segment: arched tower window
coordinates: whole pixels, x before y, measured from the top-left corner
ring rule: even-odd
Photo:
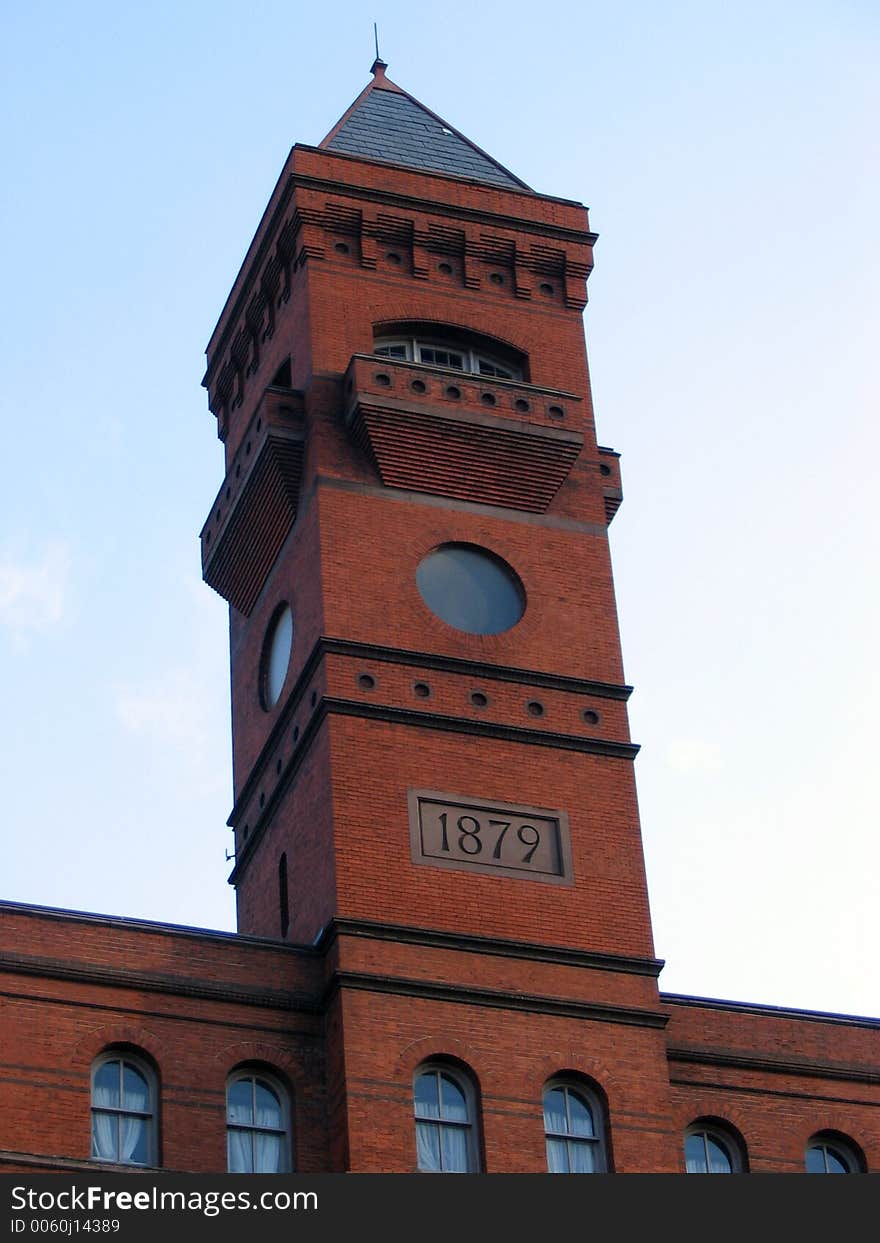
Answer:
[[[418,1163],[419,1170],[425,1172],[475,1173],[479,1168],[475,1113],[475,1095],[471,1079],[446,1063],[427,1063],[420,1067],[414,1078],[414,1106]]]
[[[270,1074],[258,1069],[246,1068],[233,1073],[227,1083],[227,1145],[228,1171],[234,1173],[284,1173],[292,1170],[289,1096],[281,1084]]]
[[[608,1168],[604,1142],[605,1126],[604,1112],[598,1097],[579,1081],[574,1079],[554,1079],[545,1086],[543,1097],[543,1111],[548,1171],[552,1173],[602,1173]]]
[[[91,1080],[91,1154],[94,1159],[129,1165],[156,1165],[158,1158],[156,1111],[156,1080],[153,1072],[144,1060],[126,1051],[112,1050],[101,1055],[93,1064]]]
[[[466,372],[482,376],[510,380],[525,380],[525,356],[499,342],[466,331],[440,325],[400,325],[398,331],[382,329],[375,337],[373,352],[379,356]]]

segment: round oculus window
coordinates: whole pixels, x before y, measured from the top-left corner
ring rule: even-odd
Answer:
[[[525,593],[515,572],[500,558],[477,546],[465,544],[446,544],[435,549],[422,560],[416,572],[417,586],[424,602],[440,619],[458,630],[473,634],[497,634],[514,626],[522,617],[525,607]]]
[[[261,674],[261,695],[263,707],[268,710],[275,706],[282,692],[289,666],[293,635],[293,617],[289,605],[285,603],[277,609],[269,625],[264,643]]]

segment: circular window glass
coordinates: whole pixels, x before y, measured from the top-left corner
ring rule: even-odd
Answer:
[[[525,594],[517,575],[503,560],[476,546],[464,544],[447,544],[436,549],[424,558],[416,571],[416,582],[424,602],[435,614],[452,627],[471,634],[495,634],[507,630],[521,619],[525,606]]]
[[[284,685],[289,665],[293,635],[293,617],[289,605],[285,603],[276,611],[268,628],[263,650],[261,681],[261,693],[264,708],[268,710],[277,703]]]

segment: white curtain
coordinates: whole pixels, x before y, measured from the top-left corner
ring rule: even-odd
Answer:
[[[117,1115],[92,1111],[92,1156],[103,1160],[114,1161],[116,1157]]]
[[[117,1118],[114,1113],[99,1112],[100,1109],[119,1105],[118,1076],[110,1073],[105,1064],[95,1072],[92,1090],[92,1155],[97,1158],[110,1161],[116,1160]]]
[[[548,1169],[550,1173],[596,1173],[596,1145],[589,1143],[547,1138],[546,1145]]]
[[[142,1117],[121,1115],[119,1133],[119,1161],[147,1164],[149,1160],[149,1146],[147,1142],[147,1121]]]
[[[569,1160],[572,1173],[595,1173],[595,1158],[596,1152],[595,1145],[589,1143],[569,1142]]]
[[[263,1132],[255,1132],[254,1137],[255,1160],[254,1164],[256,1173],[281,1173],[283,1168],[282,1161],[283,1145],[281,1135]]]
[[[564,1093],[558,1089],[552,1089],[545,1092],[543,1100],[544,1126],[547,1133],[556,1134],[564,1134],[568,1129],[566,1121],[565,1102]]]
[[[468,1169],[468,1152],[467,1147],[468,1133],[466,1128],[460,1127],[441,1127],[443,1156],[443,1169],[447,1172],[467,1173]]]
[[[431,1123],[417,1122],[416,1127],[418,1166],[420,1170],[431,1172],[439,1172],[441,1168],[439,1127]]]
[[[229,1128],[227,1134],[228,1168],[229,1172],[238,1173],[249,1173],[253,1171],[251,1132],[247,1130],[241,1130]]]
[[[564,1140],[556,1140],[547,1138],[546,1144],[548,1171],[554,1174],[563,1174],[569,1172],[566,1144]]]

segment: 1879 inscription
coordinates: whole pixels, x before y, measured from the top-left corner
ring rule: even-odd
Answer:
[[[410,830],[413,862],[420,864],[514,876],[560,884],[572,884],[570,845],[567,816],[563,812],[491,801],[428,790],[409,790]]]

